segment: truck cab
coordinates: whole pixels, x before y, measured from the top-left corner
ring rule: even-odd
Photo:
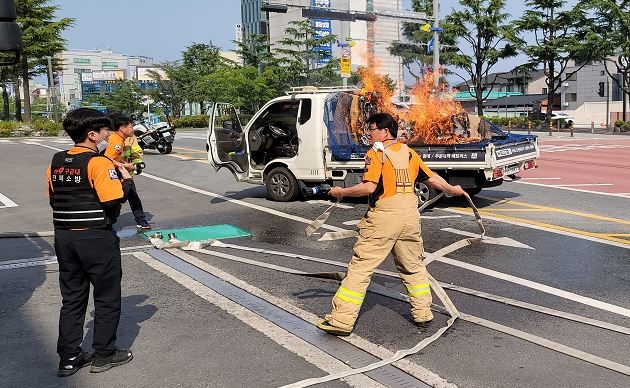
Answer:
[[[332,177],[326,168],[325,157],[325,145],[327,141],[326,127],[323,121],[324,100],[330,92],[345,90],[336,88],[293,88],[287,95],[273,99],[266,104],[244,126],[240,120],[236,108],[228,103],[215,103],[212,110],[208,134],[208,160],[216,169],[223,168],[229,169],[239,181],[266,185],[270,197],[277,201],[291,201],[300,195],[302,187],[321,183]]]

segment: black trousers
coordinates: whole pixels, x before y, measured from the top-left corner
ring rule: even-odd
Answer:
[[[128,194],[127,198],[136,222],[138,222],[141,220],[147,220],[143,209],[142,203],[138,194],[135,182],[131,179],[131,187]]]
[[[55,250],[59,266],[59,280],[62,299],[59,321],[59,332],[57,351],[62,359],[70,358],[79,351],[83,336],[83,329],[89,295],[90,285],[92,283],[95,311],[94,324],[93,347],[97,354],[107,356],[113,354],[121,310],[121,286],[122,272],[119,239],[113,230],[102,229],[72,230],[56,229],[55,234]]]

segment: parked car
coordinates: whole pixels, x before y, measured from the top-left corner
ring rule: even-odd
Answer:
[[[572,127],[574,123],[575,117],[563,112],[553,112],[551,116],[551,119],[553,123],[557,120],[563,120],[559,122],[563,127],[568,128]]]

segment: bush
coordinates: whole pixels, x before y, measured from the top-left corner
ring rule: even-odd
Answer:
[[[209,115],[195,115],[193,116],[186,116],[178,118],[172,119],[172,125],[176,128],[207,128],[209,123]]]
[[[502,129],[506,130],[511,129],[527,129],[531,127],[533,129],[539,128],[542,122],[539,120],[532,119],[528,117],[504,117],[484,116],[485,119],[496,125]]]
[[[0,137],[10,137],[13,133],[16,130],[20,127],[20,123],[13,121],[0,121]]]
[[[36,120],[31,123],[31,128],[35,131],[41,131],[43,136],[58,136],[63,129],[62,124],[50,120],[42,119],[40,120]]]

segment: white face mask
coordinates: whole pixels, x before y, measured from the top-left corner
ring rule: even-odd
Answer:
[[[103,153],[108,146],[109,144],[106,138],[102,138],[101,136],[101,140],[96,144],[97,152],[99,153]],[[94,131],[95,134],[96,132],[99,136],[100,138],[100,131]]]
[[[107,142],[108,141],[104,139],[100,141],[100,142],[96,144],[97,150],[100,153],[104,152],[108,146],[110,144]]]

